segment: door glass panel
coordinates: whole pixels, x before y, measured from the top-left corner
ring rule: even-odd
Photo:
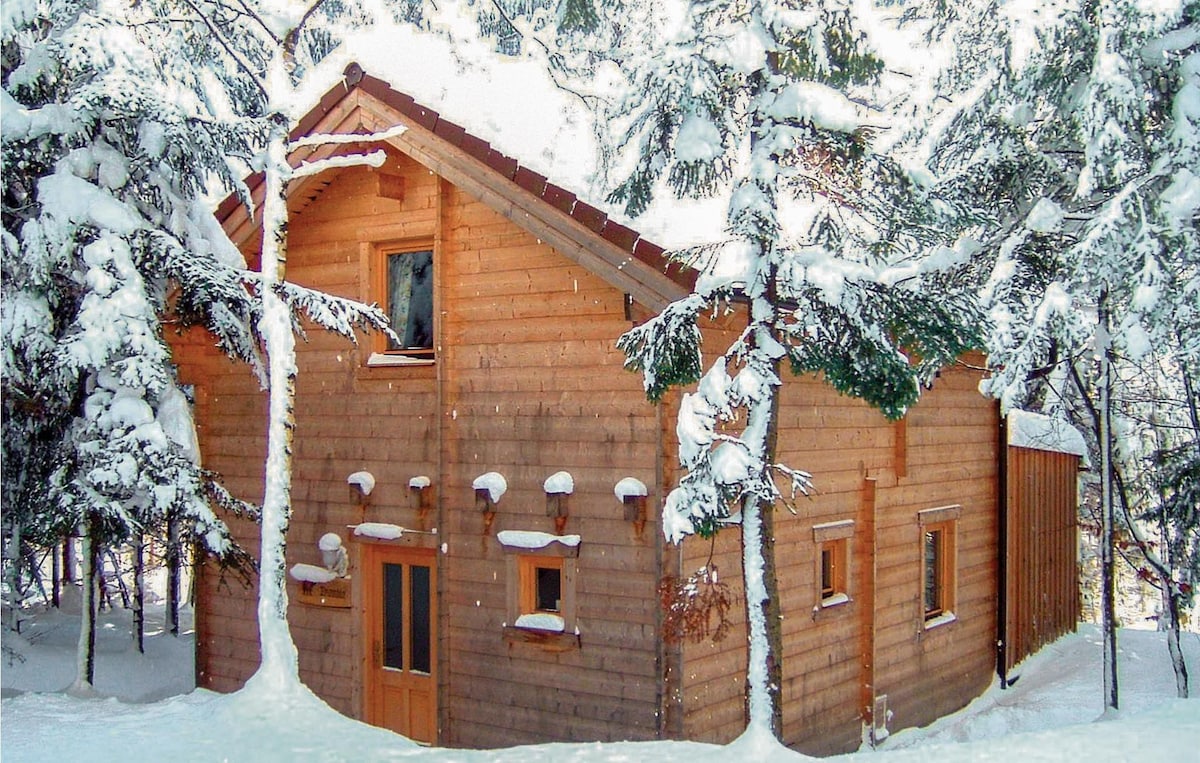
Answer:
[[[410,566],[411,588],[410,611],[412,620],[410,624],[410,670],[418,672],[431,673],[431,631],[430,568],[426,566]]]
[[[388,668],[403,669],[403,622],[404,608],[403,565],[384,563],[383,568],[383,636],[384,644],[383,665]]]

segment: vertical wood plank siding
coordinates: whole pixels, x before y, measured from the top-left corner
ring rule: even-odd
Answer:
[[[1074,455],[1010,446],[1008,460],[1009,536],[1008,625],[1007,668],[1011,669],[1024,658],[1063,635],[1074,631],[1080,616],[1080,605],[1078,593],[1077,477],[1079,458]]]

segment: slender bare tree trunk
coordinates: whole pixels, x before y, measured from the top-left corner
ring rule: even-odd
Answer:
[[[1111,379],[1109,331],[1107,305],[1107,288],[1101,292],[1098,305],[1099,319],[1096,344],[1100,362],[1100,427],[1102,536],[1101,540],[1103,663],[1103,679],[1105,706],[1113,711],[1119,709],[1119,695],[1117,675],[1117,645],[1115,599],[1113,478],[1111,412]]]
[[[181,568],[180,539],[179,520],[172,514],[168,514],[166,525],[166,537],[165,562],[167,570],[165,616],[165,627],[172,636],[179,636],[179,607]]]
[[[144,607],[144,547],[145,535],[143,531],[138,531],[133,538],[134,564],[133,619],[133,637],[138,653],[144,653],[145,612]]]
[[[299,683],[298,658],[287,620],[287,598],[285,568],[286,537],[291,513],[290,501],[296,367],[290,312],[275,291],[275,286],[283,281],[285,272],[287,223],[286,188],[290,167],[287,158],[288,124],[284,114],[276,113],[271,118],[267,163],[265,168],[264,231],[261,261],[263,314],[260,325],[268,358],[269,402],[268,449],[261,519],[261,544],[258,609],[261,661],[259,672],[276,686]]]

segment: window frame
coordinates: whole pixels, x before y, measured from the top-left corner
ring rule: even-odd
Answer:
[[[847,519],[812,526],[815,547],[814,568],[815,611],[819,611],[851,602],[852,598],[850,594],[851,586],[852,539],[854,534],[855,524],[853,520]],[[824,559],[826,551],[830,553],[834,562],[833,581],[832,589],[827,596],[824,584]]]
[[[503,532],[498,537],[506,557],[507,568],[506,597],[506,621],[503,628],[505,640],[511,643],[522,642],[536,644],[548,651],[562,651],[581,648],[581,640],[577,625],[577,606],[576,583],[578,566],[579,544],[572,545],[558,541],[557,536],[544,536],[549,540],[543,547],[535,548],[507,544],[501,539]],[[537,608],[537,569],[556,569],[560,571],[559,586],[559,612]],[[553,615],[561,618],[563,626],[561,632],[517,624],[522,615]]]
[[[373,244],[368,257],[368,294],[364,302],[377,304],[390,319],[391,305],[391,295],[388,289],[390,257],[398,255],[429,253],[432,271],[430,289],[430,348],[391,348],[388,337],[382,332],[374,332],[370,339],[371,353],[367,361],[367,366],[429,365],[435,363],[440,332],[439,299],[439,283],[440,259],[433,238],[421,238],[396,242]],[[404,330],[393,327],[393,331],[401,334]]]
[[[557,556],[545,556],[523,554],[518,556],[519,615],[532,614],[550,614],[562,617],[562,613],[565,608],[563,579],[564,575],[564,558]],[[558,606],[555,610],[538,607],[540,596],[538,571],[542,569],[554,570],[558,573],[559,591]]]
[[[923,628],[927,630],[956,620],[957,592],[957,523],[961,513],[961,506],[948,506],[918,512],[918,531],[920,572],[919,607]],[[934,548],[934,559],[930,559],[929,537],[934,533],[939,540]],[[930,602],[931,581],[935,600]]]

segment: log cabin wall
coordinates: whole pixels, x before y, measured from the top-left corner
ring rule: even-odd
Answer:
[[[1008,577],[1007,598],[1006,671],[1042,647],[1075,629],[1080,617],[1078,566],[1077,477],[1080,459],[1077,455],[1022,447],[1009,446],[1007,467],[1008,523]]]
[[[964,705],[987,686],[994,664],[997,431],[996,408],[977,393],[978,374],[947,369],[901,424],[891,423],[863,403],[840,395],[813,377],[786,377],[780,417],[779,461],[813,473],[817,493],[794,500],[795,515],[780,506],[776,519],[776,563],[779,570],[784,644],[784,741],[810,755],[855,750],[863,740],[864,708],[886,694],[890,730],[921,724]],[[704,741],[728,742],[744,728],[745,627],[742,598],[732,633],[721,643],[686,644],[684,658],[686,736]],[[917,512],[950,505],[962,506],[957,520],[956,620],[926,630],[922,602],[921,532]],[[847,519],[854,522],[849,545],[849,601],[821,606],[818,535],[837,534]],[[685,571],[707,563],[711,549],[724,580],[742,594],[738,529],[719,534],[715,546],[694,538],[685,542]]]
[[[653,595],[663,552],[657,521],[662,464],[662,417],[645,399],[639,375],[625,372],[614,340],[630,326],[622,294],[412,160],[393,151],[383,169],[344,169],[311,198],[296,200],[289,238],[288,280],[345,296],[371,300],[369,262],[376,246],[433,241],[439,339],[434,365],[368,368],[371,338],[363,337],[358,347],[316,329],[299,346],[293,521],[289,532],[288,563],[319,564],[318,539],[365,520],[417,527],[421,521],[409,502],[408,480],[415,475],[430,476],[438,507],[426,521],[439,526],[441,744],[478,747],[558,740],[652,739],[662,733],[660,675],[665,657],[657,638],[658,613]],[[545,478],[562,469],[575,478],[565,533],[582,535],[576,584],[580,648],[556,651],[505,638],[508,560],[495,535],[500,530],[556,531],[546,512]],[[266,402],[248,370],[216,357],[183,370],[199,389],[204,459],[236,494],[255,501],[261,494]],[[358,612],[299,604],[293,594],[289,613],[303,680],[340,712],[362,718]],[[198,583],[200,685],[224,691],[237,689],[258,665],[253,592],[207,568]],[[486,537],[470,483],[487,470],[501,472],[509,485]],[[617,480],[635,476],[650,488],[647,525],[639,536],[612,491]],[[345,477],[365,468],[377,481],[365,513],[352,499]],[[256,528],[237,523],[239,538],[257,554]],[[402,199],[380,194],[382,175]]]
[[[449,739],[454,746],[487,747],[546,741],[648,739],[658,736],[658,649],[654,600],[660,537],[653,529],[658,499],[652,495],[647,511],[651,519],[639,538],[613,491],[618,480],[631,475],[655,491],[661,441],[658,412],[645,399],[639,376],[622,370],[623,358],[614,340],[629,327],[622,294],[448,184],[444,236],[446,377],[447,394],[443,412],[449,579],[443,602],[450,607]],[[556,531],[546,512],[545,479],[561,469],[571,473],[575,483],[564,533],[581,535],[576,588],[581,647],[558,652],[502,637],[507,559],[495,536],[500,530]],[[487,471],[499,471],[509,482],[488,537],[483,537],[483,519],[473,504],[472,479]]]

